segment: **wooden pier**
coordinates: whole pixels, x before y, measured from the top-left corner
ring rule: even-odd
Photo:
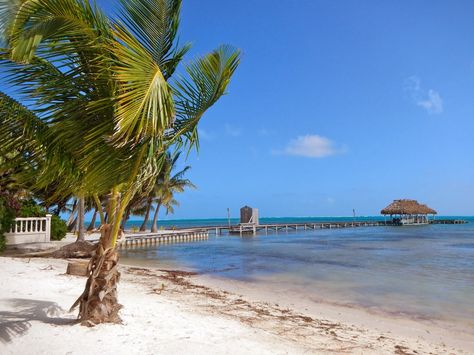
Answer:
[[[210,233],[217,235],[221,235],[227,232],[228,234],[235,235],[242,235],[255,234],[258,232],[263,232],[267,233],[271,232],[275,233],[292,231],[307,230],[332,229],[365,227],[386,226],[392,226],[397,225],[390,221],[382,221],[347,221],[343,222],[339,221],[315,222],[297,223],[259,224],[261,225],[249,224],[223,225],[217,226],[203,226],[198,228],[205,229]],[[441,220],[432,220],[428,222],[431,224],[464,224],[469,222],[464,220],[446,219]]]
[[[393,226],[392,221],[347,221],[343,222],[337,221],[329,221],[325,222],[288,223],[268,224],[248,224],[228,225],[189,227],[185,229],[177,229],[172,231],[152,233],[145,232],[141,233],[126,234],[119,242],[118,246],[122,249],[127,248],[152,246],[160,244],[186,242],[207,240],[211,233],[217,236],[226,234],[233,235],[255,235],[259,232],[266,233],[279,233],[284,232],[329,229],[354,228],[384,226]],[[464,220],[452,219],[429,220],[429,224],[463,224],[468,222]]]
[[[118,242],[118,247],[121,249],[135,247],[144,247],[167,243],[174,243],[207,240],[209,236],[208,230],[204,228],[192,228],[194,229],[179,230],[167,232],[126,234]]]
[[[220,234],[223,230],[227,230],[229,234],[239,235],[248,234],[255,234],[258,232],[265,232],[266,234],[270,232],[283,232],[303,230],[333,229],[344,228],[369,227],[390,225],[390,222],[380,221],[355,221],[353,222],[324,222],[302,223],[278,224],[247,225],[237,225],[229,227],[221,227],[219,232],[215,232]]]
[[[441,220],[432,220],[428,223],[433,224],[465,224],[469,222],[465,220],[453,219],[443,219]]]

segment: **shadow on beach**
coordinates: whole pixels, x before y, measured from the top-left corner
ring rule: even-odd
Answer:
[[[7,343],[17,336],[23,336],[31,326],[31,321],[37,321],[47,324],[51,324],[59,326],[70,325],[77,323],[76,319],[57,317],[65,311],[54,302],[28,299],[13,298],[0,300],[1,304],[8,305],[14,310],[8,311],[0,311],[0,342]]]

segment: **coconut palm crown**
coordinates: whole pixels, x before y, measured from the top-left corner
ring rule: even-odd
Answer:
[[[6,95],[0,95],[0,155],[12,150],[24,152],[20,159],[34,162],[35,177],[30,181],[33,187],[44,189],[54,181],[54,196],[108,196],[107,205],[108,224],[104,225],[96,257],[90,264],[91,276],[80,300],[80,317],[84,322],[95,323],[118,320],[115,286],[119,276],[110,277],[109,273],[116,270],[117,259],[115,245],[120,233],[121,220],[129,202],[138,191],[151,191],[160,172],[168,149],[189,149],[198,144],[197,125],[203,115],[224,93],[239,63],[239,51],[223,45],[208,54],[181,65],[190,45],[179,45],[177,39],[181,5],[181,0],[121,0],[117,18],[108,16],[92,1],[86,0],[0,0],[0,28],[3,45],[0,51],[0,64],[5,80],[15,89],[15,95],[23,104],[5,114],[3,108],[15,101]]]

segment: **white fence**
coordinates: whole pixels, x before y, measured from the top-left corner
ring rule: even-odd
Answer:
[[[14,224],[11,229],[10,232],[5,234],[6,238],[6,245],[14,245],[28,243],[42,243],[50,242],[51,222],[52,215],[48,214],[44,217],[38,217],[16,218]]]

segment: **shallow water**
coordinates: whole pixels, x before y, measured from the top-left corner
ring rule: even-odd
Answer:
[[[129,262],[140,261],[153,266],[171,265],[191,268],[201,273],[246,281],[262,286],[269,285],[283,291],[287,290],[296,294],[300,293],[316,301],[324,300],[342,304],[353,304],[384,311],[424,318],[462,321],[474,327],[474,218],[469,218],[471,223],[464,225],[435,225],[411,227],[372,227],[262,234],[252,237],[225,236],[211,237],[207,241],[178,244],[161,245],[155,248],[123,250],[121,256]]]

